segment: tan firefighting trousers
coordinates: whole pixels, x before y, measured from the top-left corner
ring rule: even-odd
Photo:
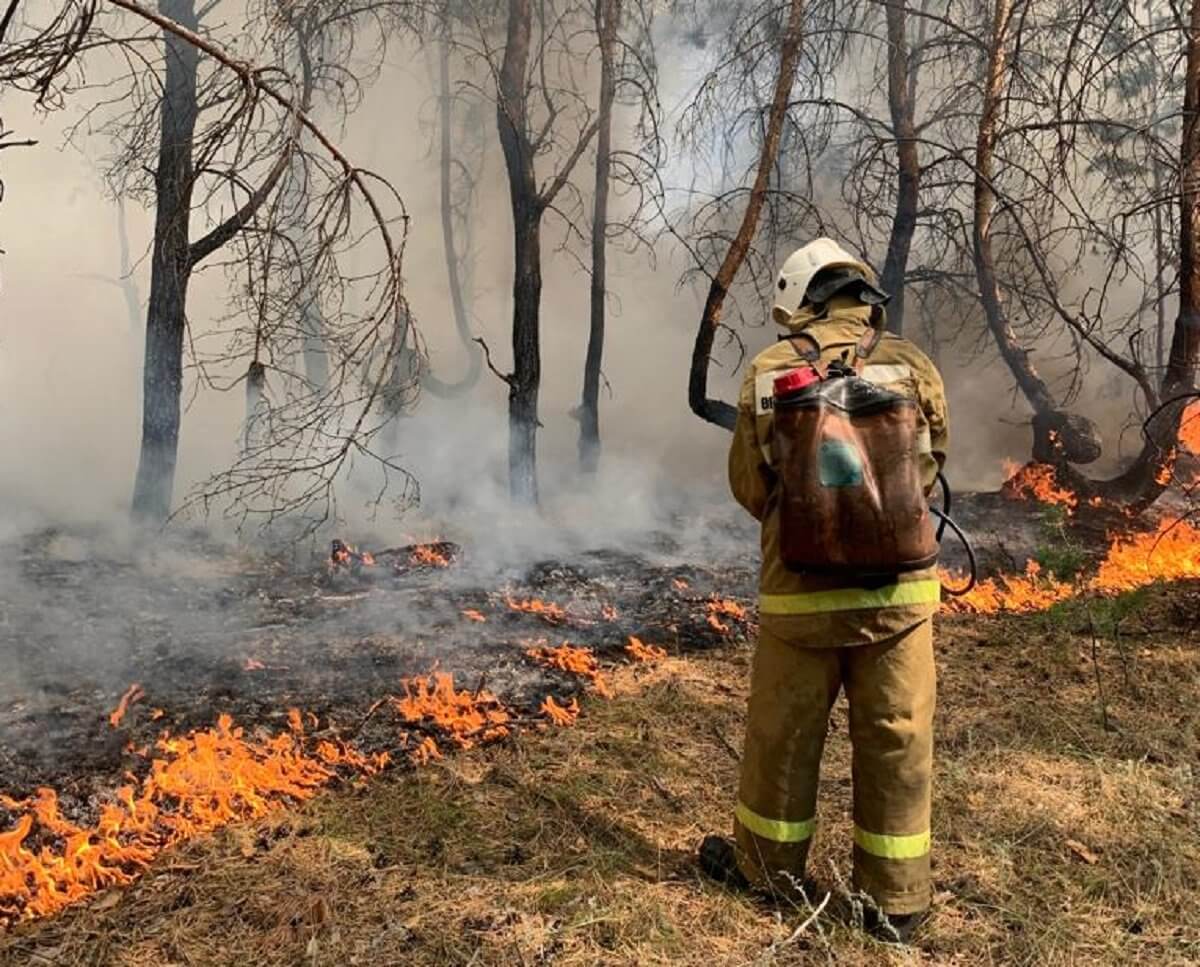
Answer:
[[[930,905],[930,826],[933,717],[936,687],[931,622],[928,618],[903,634],[874,643],[842,648],[797,647],[767,632],[762,635],[754,658],[748,718],[735,825],[739,865],[751,881],[787,894],[792,883],[800,883],[814,830],[819,770],[830,710],[841,688],[847,691],[853,752],[854,844],[853,883],[890,914],[916,913]]]

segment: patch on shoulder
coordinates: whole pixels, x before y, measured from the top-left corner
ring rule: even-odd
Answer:
[[[755,378],[755,413],[757,417],[769,414],[773,411],[774,397],[774,384],[775,380],[786,373],[793,371],[800,367],[792,366],[786,366],[781,368],[768,371],[757,374]]]

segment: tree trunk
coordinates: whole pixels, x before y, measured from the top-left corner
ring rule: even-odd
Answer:
[[[482,350],[473,340],[460,268],[455,227],[452,189],[454,160],[452,133],[453,127],[453,96],[450,77],[451,25],[447,15],[439,51],[440,190],[441,222],[444,255],[456,331],[469,357],[469,368],[463,379],[455,383],[444,382],[434,375],[431,368],[426,370],[422,386],[434,396],[442,399],[462,397],[479,382],[482,371]]]
[[[888,306],[888,329],[897,334],[903,333],[905,279],[910,250],[917,222],[920,179],[920,168],[914,118],[915,75],[910,74],[910,56],[907,35],[907,0],[885,3],[888,44],[888,93],[893,132],[897,149],[898,180],[896,205],[891,233],[881,279],[881,287],[892,296]]]
[[[147,319],[143,380],[143,423],[140,455],[131,508],[136,518],[157,524],[166,520],[170,512],[179,438],[187,288],[192,268],[189,229],[194,179],[192,143],[197,117],[197,81],[198,51],[191,44],[165,32],[166,68],[161,115],[161,138],[156,175],[156,216],[151,268],[151,284]],[[193,0],[160,0],[159,12],[192,31],[199,29]]]
[[[1167,398],[1195,389],[1197,362],[1200,357],[1200,225],[1200,0],[1192,0],[1186,40],[1185,83],[1180,156],[1180,284],[1179,313],[1175,325],[1163,383],[1163,397]]]
[[[536,435],[538,427],[538,400],[540,385],[540,300],[542,285],[540,243],[540,220],[528,217],[517,228],[515,234],[514,312],[512,341],[514,364],[509,393],[510,446],[509,462],[511,495],[516,502],[532,506],[538,502],[536,459]]]
[[[497,122],[509,182],[514,238],[513,324],[513,371],[509,377],[510,493],[515,502],[534,506],[538,498],[536,462],[537,403],[540,384],[539,314],[541,289],[540,226],[542,207],[536,180],[526,98],[526,81],[532,30],[532,0],[510,0],[506,45],[498,83]]]
[[[598,112],[598,134],[591,244],[592,265],[589,338],[585,361],[582,399],[578,414],[580,423],[579,452],[581,470],[593,474],[598,468],[601,450],[599,423],[599,398],[605,330],[607,286],[606,263],[609,195],[610,191],[612,114],[616,90],[615,67],[615,49],[621,13],[621,0],[596,0],[595,19],[601,59],[601,73]]]
[[[691,410],[703,419],[730,430],[736,425],[737,408],[725,402],[707,398],[707,382],[712,350],[727,294],[752,242],[767,192],[770,174],[776,162],[789,99],[798,67],[803,36],[804,0],[791,0],[786,29],[781,39],[779,67],[755,179],[741,224],[719,269],[711,282],[695,340],[689,373],[688,398]]]
[[[991,239],[992,220],[995,213],[996,197],[992,183],[998,118],[1007,80],[1009,31],[1012,22],[1013,0],[995,0],[991,39],[984,83],[983,101],[978,125],[975,161],[973,236],[974,258],[978,285],[987,323],[1005,360],[1023,392],[1037,413],[1057,411],[1056,403],[1009,324],[1003,305],[995,268]]]

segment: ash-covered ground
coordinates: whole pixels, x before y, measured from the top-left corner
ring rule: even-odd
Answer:
[[[103,531],[41,529],[0,547],[0,791],[18,798],[45,784],[82,803],[119,783],[125,770],[145,767],[144,751],[161,735],[211,727],[223,712],[247,729],[283,730],[291,707],[316,715],[313,730],[341,738],[368,752],[393,749],[402,729],[392,716],[368,714],[377,701],[400,692],[402,679],[439,670],[453,674],[458,688],[486,690],[516,709],[534,709],[548,693],[564,699],[587,684],[576,676],[544,669],[525,655],[530,645],[571,643],[617,660],[631,635],[678,654],[753,632],[758,543],[756,524],[731,505],[712,516],[682,518],[671,527],[613,540],[619,548],[550,541],[554,554],[504,553],[495,534],[488,545],[462,538],[450,567],[425,566],[403,555],[381,556],[377,567],[331,569],[327,542],[273,553],[181,533],[149,539]],[[976,541],[985,573],[1021,569],[1047,535],[1035,505],[986,494],[965,496],[955,513]],[[1070,526],[1100,552],[1109,523],[1092,515]],[[136,683],[142,693],[116,728],[108,720],[126,690]],[[724,599],[747,607],[746,620],[712,616],[711,601]],[[513,609],[510,602],[534,601],[565,610],[566,619]],[[942,561],[953,570],[966,567],[960,546],[948,535]],[[360,550],[380,551],[369,535],[351,534]]]
[[[398,725],[384,714],[364,720],[375,701],[399,693],[402,679],[439,669],[453,674],[458,688],[486,689],[509,705],[535,708],[547,693],[566,697],[584,685],[578,678],[541,668],[524,655],[532,643],[592,647],[600,658],[619,655],[631,634],[674,652],[698,649],[747,630],[747,621],[724,620],[725,632],[710,624],[708,602],[716,597],[751,605],[758,557],[752,528],[732,523],[709,541],[684,547],[667,533],[647,535],[636,550],[601,549],[505,565],[465,544],[448,567],[429,566],[391,555],[362,570],[330,569],[327,545],[271,555],[180,535],[142,541],[51,529],[39,531],[0,549],[0,658],[7,672],[0,680],[0,792],[20,797],[45,784],[80,802],[120,781],[123,772],[140,764],[130,749],[144,748],[162,733],[210,727],[223,712],[247,729],[284,730],[289,707],[316,714],[315,729],[346,738],[367,751],[381,751],[398,740]],[[123,693],[136,682],[143,694],[114,729],[108,721]],[[509,601],[554,604],[566,611],[565,619],[514,610]]]

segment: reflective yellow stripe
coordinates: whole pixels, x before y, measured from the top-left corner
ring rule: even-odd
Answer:
[[[787,843],[801,842],[812,836],[816,826],[815,818],[801,821],[789,821],[769,819],[758,814],[751,810],[743,803],[739,801],[735,810],[736,819],[748,830],[756,835],[776,842]]]
[[[850,588],[786,594],[760,594],[760,612],[772,614],[807,614],[875,608],[880,608],[939,603],[941,596],[941,587],[939,579],[924,579],[890,585],[876,589]]]
[[[929,853],[931,848],[931,831],[908,835],[889,835],[867,832],[855,824],[853,836],[854,842],[862,849],[873,856],[889,859],[913,859],[922,857]]]

